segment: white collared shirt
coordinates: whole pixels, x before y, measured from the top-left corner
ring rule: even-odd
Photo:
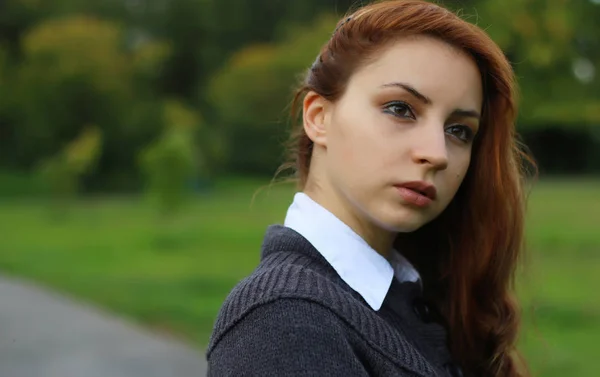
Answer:
[[[409,281],[420,282],[420,276],[414,267],[401,254],[393,250],[391,263],[374,249],[347,225],[326,209],[302,192],[297,192],[289,208],[283,226],[293,229],[307,239],[328,262],[338,274],[350,287],[361,295],[371,308],[376,311],[380,309],[394,277],[401,282]]]

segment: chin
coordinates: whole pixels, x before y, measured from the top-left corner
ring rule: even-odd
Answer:
[[[391,218],[384,219],[380,222],[383,227],[387,230],[396,233],[408,233],[413,232],[417,230],[427,223],[427,221],[419,216],[412,215],[414,216],[407,216]]]
[[[393,213],[384,213],[379,216],[380,223],[386,230],[397,233],[409,233],[417,230],[426,224],[431,220],[427,213],[411,211],[404,208]]]
[[[412,223],[404,222],[402,223],[398,223],[392,224],[392,228],[391,230],[396,233],[410,233],[415,231],[422,227],[425,223],[420,222],[418,223]]]

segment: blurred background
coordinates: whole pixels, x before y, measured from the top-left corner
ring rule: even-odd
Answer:
[[[3,0],[0,11],[0,274],[22,277],[136,321],[151,330],[187,341],[202,351],[207,343],[217,311],[230,289],[258,264],[260,244],[267,225],[281,222],[295,189],[289,184],[268,185],[278,166],[284,161],[283,145],[291,125],[288,115],[292,90],[333,30],[336,22],[356,1],[345,0]],[[520,84],[519,132],[540,165],[540,178],[531,191],[527,229],[528,255],[518,283],[524,309],[522,349],[538,376],[600,376],[596,347],[600,334],[600,299],[597,292],[600,276],[600,0],[462,0],[442,2],[486,30],[500,44],[513,64]]]

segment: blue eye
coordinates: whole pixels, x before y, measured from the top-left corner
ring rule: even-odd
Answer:
[[[473,139],[474,135],[473,131],[468,126],[462,125],[452,125],[448,127],[447,126],[446,131],[447,133],[459,139],[460,140],[465,142],[469,142]]]
[[[416,117],[410,105],[404,102],[400,101],[394,101],[386,104],[384,108],[386,112],[397,117],[403,118],[416,119]]]

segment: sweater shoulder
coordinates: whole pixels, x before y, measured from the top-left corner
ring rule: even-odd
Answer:
[[[331,278],[311,267],[313,260],[301,254],[288,251],[274,254],[264,259],[252,273],[237,284],[231,291],[223,303],[216,319],[208,348],[209,353],[224,335],[250,313],[258,308],[283,299],[309,301],[320,305],[327,310],[331,310],[331,305],[327,303],[333,297],[347,301],[356,300],[351,294],[335,283]],[[315,285],[326,291],[315,290]],[[359,304],[358,300],[355,304]]]
[[[325,371],[332,376],[367,376],[368,372],[362,362],[363,358],[355,348],[343,323],[325,307],[310,301],[294,299],[278,299],[269,303],[261,305],[252,310],[237,324],[231,328],[207,355],[209,376],[219,376],[250,375],[307,376],[322,375]]]

